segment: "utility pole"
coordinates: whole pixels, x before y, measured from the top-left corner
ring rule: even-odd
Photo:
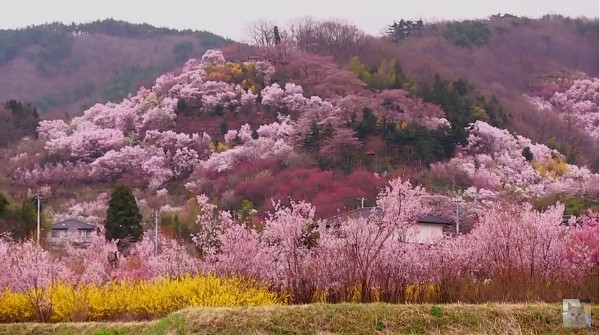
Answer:
[[[40,193],[39,190],[36,196],[37,202],[37,224],[36,237],[37,243],[39,246],[40,242],[41,229],[40,218],[41,198],[42,198]]]
[[[455,222],[456,234],[458,237],[459,233],[459,225],[460,209],[459,202],[458,198],[455,198],[456,208],[454,212],[455,212]]]
[[[159,246],[158,233],[158,210],[155,210],[155,254],[158,255]]]
[[[366,199],[367,198],[362,197],[358,198],[357,199],[361,201],[361,209],[364,208],[364,203]]]

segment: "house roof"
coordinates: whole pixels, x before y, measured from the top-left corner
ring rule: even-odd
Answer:
[[[419,219],[418,222],[419,223],[441,224],[446,225],[453,225],[456,223],[453,221],[434,214],[430,213],[429,213]]]
[[[326,226],[334,225],[342,221],[350,219],[363,218],[367,218],[373,212],[375,216],[379,217],[383,216],[383,209],[379,207],[366,207],[347,212],[330,218],[325,219]],[[441,225],[453,225],[456,223],[454,221],[447,219],[435,214],[428,213],[418,219],[416,223],[440,224]]]
[[[95,226],[85,223],[75,219],[68,219],[53,224],[51,229],[54,230],[66,230],[70,229],[85,230],[96,230]]]

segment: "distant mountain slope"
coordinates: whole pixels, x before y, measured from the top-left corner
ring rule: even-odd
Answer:
[[[438,73],[444,77],[464,77],[486,91],[495,91],[500,94],[512,90],[526,90],[531,82],[538,77],[554,73],[558,71],[582,72],[592,77],[597,77],[599,69],[598,19],[574,19],[557,15],[547,15],[540,19],[533,19],[508,15],[496,15],[487,19],[468,21],[442,22],[431,24],[425,24],[414,32],[400,39],[395,38],[393,33],[384,38],[375,39],[365,38],[355,49],[353,54],[339,55],[339,60],[344,62],[354,55],[359,56],[362,61],[370,66],[376,66],[387,57],[396,57],[402,65],[404,71],[413,79],[432,81],[434,74]]]
[[[232,42],[209,32],[187,31],[159,28],[144,24],[133,24],[112,20],[105,20],[86,24],[68,25],[56,23],[15,30],[0,30],[0,102],[12,99],[32,102],[42,114],[52,111],[60,112],[57,116],[63,117],[65,111],[74,116],[96,102],[119,101],[131,92],[135,92],[140,85],[150,85],[156,76],[180,66],[189,58],[201,56],[208,48],[220,47]]]

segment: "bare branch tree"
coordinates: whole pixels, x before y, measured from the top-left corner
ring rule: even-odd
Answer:
[[[246,42],[252,45],[259,47],[269,47],[275,45],[274,28],[277,24],[273,21],[264,19],[259,19],[248,23],[245,29],[245,33],[244,33]]]

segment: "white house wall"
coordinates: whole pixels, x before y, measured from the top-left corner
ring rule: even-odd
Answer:
[[[411,227],[408,232],[407,236],[408,242],[417,243],[432,243],[443,238],[443,225],[437,224],[432,224],[420,223]]]

